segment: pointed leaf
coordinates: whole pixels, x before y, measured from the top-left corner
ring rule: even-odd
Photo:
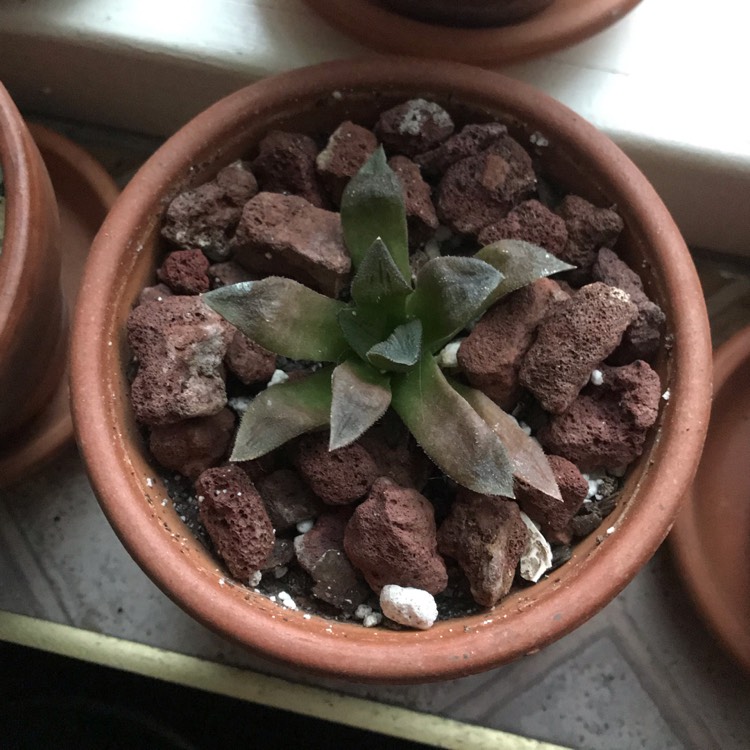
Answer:
[[[400,317],[399,322],[403,322],[404,300],[412,291],[412,287],[404,278],[395,263],[383,241],[379,237],[373,243],[364,257],[352,281],[351,288],[351,295],[358,308],[377,308],[379,316],[388,315],[394,319]]]
[[[427,454],[448,476],[469,489],[484,494],[514,497],[513,488],[512,465],[501,442],[485,421],[447,381],[432,356],[426,355],[419,365],[403,375],[395,376],[392,382],[392,405]]]
[[[262,456],[303,433],[324,427],[329,423],[331,407],[331,383],[332,367],[328,366],[303,379],[290,381],[269,387],[257,395],[243,415],[235,441],[231,461],[246,461]]]
[[[379,147],[347,185],[342,196],[341,209],[341,219],[345,242],[350,252],[355,269],[361,264],[367,251],[377,238],[382,239],[403,276],[408,279],[411,275],[409,263],[408,240],[403,190],[400,180],[388,165],[383,148]]]
[[[203,301],[252,340],[274,353],[294,359],[321,361],[339,361],[349,348],[335,317],[345,307],[344,303],[332,299],[318,293],[293,280],[279,277],[269,277],[258,281],[252,281],[219,288],[202,295]]]
[[[435,352],[448,342],[471,321],[487,308],[486,301],[502,281],[503,275],[488,264],[475,258],[446,256],[433,259],[424,265],[417,276],[415,292],[407,299],[407,315],[422,319],[424,329],[423,338],[425,351]]]
[[[378,420],[383,416],[391,402],[390,377],[382,374],[358,360],[350,359],[335,368],[332,377],[332,400],[330,420],[330,438],[329,449],[334,450],[348,445],[358,438]]]
[[[349,345],[363,360],[367,360],[367,355],[371,348],[382,341],[388,334],[388,320],[384,317],[377,318],[372,316],[368,316],[358,309],[347,307],[338,312],[337,321],[345,339]]]
[[[421,355],[422,331],[422,323],[418,318],[397,327],[388,338],[372,347],[367,354],[367,360],[372,365],[380,370],[399,372],[404,371],[414,366],[419,360]]]
[[[561,260],[537,245],[520,240],[505,239],[487,246],[476,253],[475,257],[484,261],[500,271],[504,277],[492,296],[491,304],[504,296],[537,280],[575,267]]]
[[[518,424],[514,417],[508,414],[482,392],[457,383],[452,383],[453,386],[488,424],[503,443],[513,465],[513,474],[516,479],[553,498],[562,501],[559,489],[550,465],[538,441],[526,433]]]

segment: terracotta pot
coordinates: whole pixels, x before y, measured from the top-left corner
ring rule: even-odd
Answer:
[[[220,101],[173,136],[139,171],[112,210],[92,249],[75,321],[72,373],[74,418],[89,475],[106,515],[134,558],[166,593],[204,624],[259,653],[305,669],[354,680],[409,682],[455,677],[489,669],[541,648],[581,624],[611,600],[647,561],[667,534],[696,466],[706,430],[710,400],[711,353],[707,320],[700,285],[687,249],[667,211],[643,175],[613,143],[571,111],[536,90],[495,73],[447,63],[385,58],[371,61],[342,61],[291,72],[259,82]],[[567,188],[602,204],[616,204],[625,222],[620,254],[642,273],[649,293],[667,314],[670,347],[664,347],[655,366],[670,393],[642,458],[631,468],[617,511],[604,522],[614,533],[598,532],[579,544],[571,561],[535,586],[516,591],[491,611],[443,622],[424,632],[397,632],[339,623],[290,611],[241,586],[227,585],[218,563],[183,525],[171,507],[162,507],[165,490],[152,463],[130,410],[126,372],[130,356],[125,339],[125,320],[141,288],[152,281],[158,259],[160,218],[166,202],[182,189],[203,182],[231,161],[251,151],[270,128],[329,132],[345,118],[372,124],[380,110],[418,94],[446,105],[459,123],[500,118],[523,140],[541,132],[550,142],[544,149],[546,169]]]
[[[537,13],[550,5],[554,0],[464,0],[458,4],[453,0],[380,0],[381,4],[409,17],[424,21],[461,27],[483,27],[498,26],[517,22]]]
[[[60,256],[57,239],[59,225],[53,188],[40,154],[22,118],[4,87],[0,84],[0,158],[3,168],[6,198],[5,236],[0,255],[0,444],[38,414],[52,396],[63,374],[67,342],[67,324],[60,281]]]

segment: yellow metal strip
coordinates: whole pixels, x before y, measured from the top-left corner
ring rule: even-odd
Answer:
[[[567,750],[562,747],[483,727],[473,725],[295,683],[126,640],[0,610],[0,640],[146,676],[320,719],[451,750]]]

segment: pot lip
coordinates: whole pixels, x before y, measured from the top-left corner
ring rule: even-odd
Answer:
[[[371,0],[303,0],[320,16],[337,29],[378,52],[449,60],[480,65],[496,65],[527,60],[548,52],[570,46],[603,30],[623,17],[639,4],[640,0],[556,0],[548,7],[526,19],[507,26],[479,28],[462,28],[421,21],[402,15]]]
[[[549,644],[592,616],[620,591],[664,540],[696,466],[706,431],[710,401],[711,353],[708,325],[700,284],[683,239],[651,185],[615,144],[565,106],[529,86],[496,73],[459,64],[403,58],[382,58],[375,60],[338,61],[284,73],[253,84],[217,102],[169,139],[148,161],[122,193],[95,240],[87,267],[75,320],[72,355],[73,414],[82,454],[101,506],[128,551],[160,587],[201,622],[265,655],[318,673],[371,682],[405,683],[458,677],[494,667]],[[674,344],[669,385],[673,397],[665,404],[662,425],[650,457],[664,464],[661,472],[643,472],[635,491],[660,499],[632,506],[617,522],[617,530],[600,545],[582,551],[599,563],[586,565],[558,585],[550,580],[543,598],[530,607],[519,604],[511,619],[503,608],[457,621],[469,625],[470,634],[444,620],[428,631],[413,633],[374,631],[315,618],[303,622],[302,612],[282,612],[255,599],[255,608],[218,583],[218,574],[195,566],[155,520],[136,465],[126,453],[130,439],[117,413],[124,408],[118,389],[120,374],[113,369],[123,326],[108,298],[124,268],[122,258],[140,250],[137,234],[155,222],[172,177],[186,174],[190,165],[214,153],[208,145],[247,118],[292,106],[302,94],[324,96],[343,90],[375,90],[389,87],[424,93],[455,93],[478,108],[502,109],[522,121],[539,122],[561,142],[585,146],[598,167],[597,176],[617,194],[629,198],[646,242],[661,249],[653,264],[661,272],[674,323]],[[606,564],[610,576],[605,581],[599,573]]]
[[[722,493],[721,478],[707,461],[699,467],[695,482],[686,493],[685,502],[670,536],[670,545],[687,588],[704,619],[712,628],[727,649],[746,670],[750,670],[750,639],[746,619],[747,603],[736,598],[726,587],[721,575],[721,561],[726,566],[733,557],[743,552],[748,516],[717,516],[714,528],[721,528],[723,544],[710,555],[706,554],[706,529],[699,520],[698,509],[717,496],[705,494],[713,486],[716,493]],[[735,409],[734,395],[739,391],[747,391],[747,384],[739,377],[750,361],[750,325],[740,330],[718,348],[714,354],[714,378],[713,397],[715,402],[720,398],[725,402],[715,410],[716,418],[728,408],[732,409],[730,415],[736,426],[746,418],[746,410]],[[712,418],[707,439],[707,447],[720,437]],[[726,435],[727,422],[723,422],[720,435],[722,441]],[[701,476],[707,481],[700,488],[698,483]],[[732,403],[727,405],[727,394],[732,394]],[[747,584],[747,574],[743,580]]]

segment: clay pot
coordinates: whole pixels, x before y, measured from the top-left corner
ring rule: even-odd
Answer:
[[[0,84],[0,159],[2,163],[6,197],[5,235],[0,256],[0,445],[39,413],[52,396],[64,372],[67,341],[67,324],[60,281],[60,254],[56,243],[59,225],[53,188],[39,152],[22,118],[4,87]]]
[[[667,534],[697,465],[707,425],[710,400],[711,354],[708,325],[701,289],[690,255],[668,212],[644,176],[611,141],[565,107],[532,88],[492,72],[441,62],[383,58],[370,61],[342,61],[290,72],[259,82],[222,100],[182,128],[140,170],[115,205],[92,248],[74,325],[72,380],[74,419],[91,482],[106,514],[133,557],[167,594],[205,625],[259,653],[308,670],[349,679],[397,683],[450,678],[486,670],[542,648],[584,622],[611,600],[649,559]],[[240,585],[227,585],[219,563],[186,529],[170,505],[162,506],[165,491],[129,407],[127,372],[129,357],[124,322],[142,287],[152,282],[158,259],[160,218],[165,205],[177,192],[205,181],[231,161],[250,154],[263,135],[273,128],[328,133],[345,118],[372,125],[381,110],[418,95],[444,104],[459,123],[499,118],[524,142],[541,133],[550,144],[540,148],[548,172],[566,188],[603,205],[616,204],[626,226],[618,249],[625,261],[642,272],[648,292],[667,314],[669,339],[655,363],[665,389],[671,389],[643,457],[630,469],[617,510],[605,522],[605,527],[578,545],[571,560],[539,584],[514,592],[491,611],[443,622],[424,632],[398,632],[330,621],[286,609]]]
[[[380,0],[381,4],[397,12],[409,17],[428,22],[461,27],[489,27],[515,23],[539,12],[550,5],[554,0],[464,0],[458,3],[453,0]]]

